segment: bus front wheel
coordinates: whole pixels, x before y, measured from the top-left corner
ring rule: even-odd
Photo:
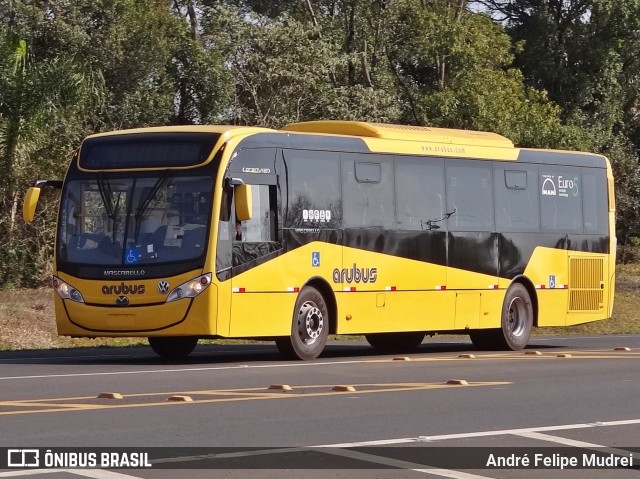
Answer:
[[[311,360],[317,358],[323,351],[328,337],[329,327],[329,315],[326,302],[322,294],[315,287],[307,286],[301,290],[295,303],[290,336],[276,339],[276,344],[280,352],[289,359]]]
[[[148,340],[151,347],[155,353],[162,357],[174,359],[179,359],[188,356],[195,348],[198,341],[198,337],[149,337]]]
[[[530,296],[526,288],[522,284],[514,283],[507,292],[503,304],[501,318],[501,328],[497,329],[477,330],[470,331],[470,337],[475,347],[479,349],[520,350],[526,346],[532,333],[534,314]]]

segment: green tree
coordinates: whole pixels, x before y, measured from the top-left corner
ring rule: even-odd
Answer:
[[[15,268],[16,264],[33,264],[34,258],[43,256],[41,247],[36,251],[24,246],[35,243],[48,250],[52,247],[41,240],[44,235],[51,241],[52,220],[51,211],[42,234],[27,227],[19,219],[19,208],[24,190],[34,179],[53,175],[61,177],[67,166],[70,153],[69,144],[77,143],[84,132],[82,120],[86,112],[99,106],[102,99],[103,84],[99,75],[95,75],[83,64],[70,56],[61,56],[50,59],[39,59],[30,52],[29,43],[4,28],[0,32],[0,169],[3,179],[0,185],[0,284],[10,281],[22,282],[23,268]]]
[[[41,215],[36,221],[46,218],[46,227],[34,229],[18,221],[21,199],[28,184],[38,178],[62,178],[72,152],[86,135],[98,131],[153,125],[210,121],[218,117],[228,104],[231,84],[220,55],[193,35],[192,24],[167,2],[156,0],[48,0],[24,1],[17,0],[0,4],[0,144],[0,171],[4,180],[0,186],[0,283],[24,284],[27,275],[23,271],[44,271],[44,263],[32,266],[34,262],[46,260],[49,253],[42,253],[43,244],[51,248],[52,216]],[[25,268],[15,268],[20,263],[30,265]]]
[[[234,123],[278,127],[286,123],[324,118],[340,118],[366,120],[395,120],[399,111],[397,99],[393,92],[358,82],[350,82],[348,73],[351,56],[342,50],[341,41],[327,28],[320,27],[323,22],[316,18],[316,23],[306,18],[299,20],[287,15],[272,18],[252,12],[248,13],[231,6],[217,6],[208,10],[203,23],[206,41],[216,45],[224,45],[229,64],[236,79],[235,99],[229,110],[229,120]]]
[[[638,107],[640,71],[640,44],[637,33],[640,29],[640,0],[617,1],[599,0],[483,0],[475,2],[485,8],[497,19],[503,21],[514,42],[523,46],[516,56],[516,63],[523,71],[528,85],[547,91],[550,98],[561,106],[563,119],[584,133],[576,143],[577,147],[609,155],[616,180],[616,191],[619,241],[626,244],[631,238],[640,236],[640,184],[637,152],[640,147],[640,124],[638,120]]]
[[[545,92],[525,85],[522,73],[512,66],[515,50],[508,35],[486,15],[475,13],[465,8],[465,2],[444,0],[421,1],[415,0],[396,0],[391,7],[386,51],[406,106],[402,119],[405,123],[494,131],[505,135],[521,146],[554,147],[566,146],[575,132],[561,124],[559,107],[548,99]]]

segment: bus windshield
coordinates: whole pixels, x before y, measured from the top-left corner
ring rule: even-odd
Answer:
[[[58,235],[58,250],[60,261],[92,265],[127,266],[183,261],[198,258],[204,254],[211,209],[212,177],[203,175],[199,176],[189,175],[181,176],[160,172],[133,176],[135,177],[100,173],[67,181],[63,194]]]

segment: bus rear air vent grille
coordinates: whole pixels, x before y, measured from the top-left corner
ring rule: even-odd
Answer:
[[[569,312],[588,311],[598,311],[602,308],[604,299],[604,259],[599,257],[569,257]]]

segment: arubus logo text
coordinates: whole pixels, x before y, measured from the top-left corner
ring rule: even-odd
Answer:
[[[145,285],[128,285],[123,282],[119,286],[111,285],[102,285],[102,293],[106,295],[113,294],[119,295],[132,294],[145,294]]]
[[[351,268],[344,268],[340,270],[336,267],[333,271],[333,279],[334,283],[353,283],[351,282],[360,283],[373,283],[377,281],[377,268],[358,268],[355,262]]]

